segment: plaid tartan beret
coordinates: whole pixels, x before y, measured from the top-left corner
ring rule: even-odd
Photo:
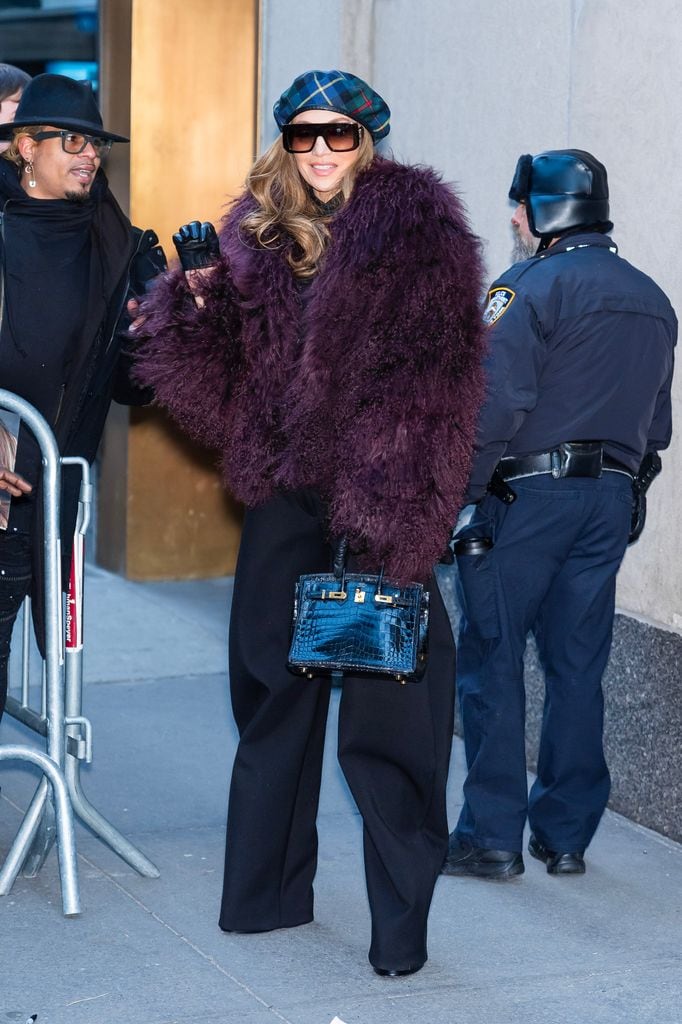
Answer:
[[[306,110],[330,110],[349,116],[364,126],[370,133],[375,143],[390,132],[390,109],[383,99],[365,82],[351,73],[332,70],[328,71],[309,71],[296,78],[275,104],[273,110],[275,120],[281,130],[297,114]]]

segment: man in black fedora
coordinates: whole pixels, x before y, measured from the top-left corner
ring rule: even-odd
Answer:
[[[105,129],[90,86],[59,75],[45,74],[37,76],[25,89],[11,124],[0,125],[0,140],[11,140],[0,161],[0,273],[5,286],[0,292],[0,385],[36,406],[55,433],[60,453],[94,460],[111,400],[141,405],[148,397],[129,382],[123,322],[127,297],[144,292],[144,284],[164,263],[153,232],[134,229],[111,193],[100,165],[114,142],[128,142],[126,138]],[[0,495],[12,496],[7,528],[0,533],[0,716],[5,707],[10,636],[22,599],[32,589],[36,634],[42,645],[42,511],[40,497],[40,452],[31,434],[21,428],[14,466],[0,465]],[[69,557],[77,509],[79,476],[64,472],[61,529],[65,558]]]

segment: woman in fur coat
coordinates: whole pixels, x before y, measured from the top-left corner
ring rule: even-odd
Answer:
[[[182,266],[159,282],[141,307],[138,376],[191,436],[219,450],[226,484],[246,506],[230,623],[230,680],[233,709],[240,736],[231,782],[221,926],[225,931],[254,932],[301,925],[313,920],[313,884],[317,854],[316,818],[330,681],[303,679],[287,670],[294,585],[300,573],[329,572],[333,537],[347,536],[355,565],[403,581],[422,581],[430,591],[429,659],[423,680],[402,686],[379,678],[344,678],[339,716],[339,760],[363,819],[365,866],[372,926],[369,960],[378,974],[392,977],[417,972],[427,959],[426,924],[433,888],[447,850],[445,791],[453,727],[455,655],[449,623],[432,572],[444,551],[464,493],[482,393],[479,248],[455,194],[431,169],[404,166],[374,155],[374,144],[389,132],[389,108],[377,93],[351,73],[315,71],[300,75],[274,106],[281,137],[255,162],[244,193],[227,212],[218,239],[210,224],[186,224],[175,238]]]

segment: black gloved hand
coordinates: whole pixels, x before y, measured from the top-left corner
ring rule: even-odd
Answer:
[[[130,266],[128,298],[140,299],[144,297],[148,286],[153,279],[168,269],[164,249],[160,246],[158,237],[152,229],[141,232],[137,249]]]
[[[183,270],[188,271],[210,267],[217,263],[220,256],[219,242],[213,223],[193,221],[184,225],[172,236]]]

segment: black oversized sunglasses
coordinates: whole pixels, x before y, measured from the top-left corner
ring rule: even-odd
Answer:
[[[284,149],[291,153],[306,153],[312,151],[318,137],[322,137],[329,150],[333,152],[343,152],[355,150],[359,147],[363,131],[362,126],[355,123],[345,122],[332,122],[330,123],[302,123],[285,125],[282,130]]]
[[[112,140],[86,134],[77,133],[66,130],[47,130],[36,133],[33,137],[38,140],[60,137],[63,151],[71,155],[77,155],[84,151],[87,145],[91,143],[98,157],[103,157],[111,150]]]

